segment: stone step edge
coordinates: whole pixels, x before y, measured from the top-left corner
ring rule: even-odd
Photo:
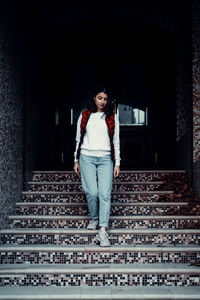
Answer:
[[[167,215],[163,216],[157,215],[150,216],[152,215],[142,215],[138,216],[110,216],[109,220],[133,220],[137,221],[148,220],[175,220],[173,219],[180,220],[200,220],[200,216],[194,216],[186,215],[182,216],[176,215]],[[79,219],[84,220],[88,220],[91,218],[88,216],[75,215],[71,216],[72,215],[65,216],[61,216],[43,215],[12,215],[8,216],[9,221],[10,220],[21,220],[19,219],[26,220],[53,220],[75,220]]]
[[[22,194],[25,195],[41,195],[45,194],[54,195],[84,195],[85,193],[81,191],[75,192],[77,191],[65,191],[67,192],[59,191],[23,191]],[[151,194],[156,195],[174,194],[174,191],[114,191],[110,193],[113,195],[119,195],[123,194],[132,195],[136,194],[147,195]]]
[[[175,274],[196,274],[200,275],[200,269],[199,267],[187,264],[174,263],[170,263],[140,264],[110,264],[49,264],[0,264],[0,278],[6,275],[10,275],[17,274],[15,275],[30,274],[91,274],[126,274]]]
[[[120,174],[124,174],[129,173],[127,174],[134,173],[186,173],[186,170],[122,170],[121,169]],[[45,170],[43,171],[35,170],[31,172],[33,173],[31,174],[52,174],[56,173],[61,174],[75,174],[75,172],[71,170],[54,170],[56,171],[50,170],[49,171]]]
[[[28,184],[31,185],[81,185],[81,183],[79,180],[78,182],[72,181],[66,182],[68,181],[61,181],[57,182],[53,181],[54,182],[42,181],[29,181]],[[132,184],[133,185],[137,185],[141,184],[146,185],[150,184],[153,185],[162,184],[165,182],[161,181],[128,181],[124,182],[120,181],[121,182],[117,181],[119,182],[113,182],[113,185],[128,185]]]
[[[165,245],[160,246],[148,245],[142,246],[138,245],[132,246],[134,245],[113,245],[109,247],[103,247],[96,245],[55,245],[33,244],[35,245],[29,244],[31,245],[0,245],[0,249],[1,255],[7,252],[64,252],[104,252],[108,253],[117,252],[129,252],[134,253],[143,252],[148,253],[165,252],[170,253],[174,252],[176,253],[180,252],[187,253],[200,252],[200,246],[182,246],[184,245],[178,246]]]
[[[171,206],[187,206],[188,204],[188,202],[111,202],[111,206],[137,206],[141,207],[146,206],[160,207]],[[73,203],[67,202],[17,202],[16,201],[15,206],[35,206],[33,207],[42,206],[57,206],[55,207],[62,206],[87,206],[87,202],[83,203],[84,202],[71,202]]]
[[[141,286],[111,287],[82,287],[78,286],[74,287],[63,287],[39,286],[35,287],[29,286],[15,287],[10,286],[6,287],[0,287],[0,299],[3,300],[53,300],[78,300],[83,299],[92,300],[96,299],[101,300],[148,300],[152,299],[161,300],[200,300],[200,287],[176,287],[172,286],[152,287]]]
[[[0,234],[88,234],[90,235],[97,234],[99,229],[93,230],[74,228],[41,228],[43,229],[37,228],[17,228],[15,229],[4,229],[0,230]],[[189,234],[193,233],[196,234],[200,234],[200,229],[177,229],[165,228],[161,229],[153,228],[147,228],[127,229],[123,228],[125,229],[110,229],[109,228],[108,233],[113,234]]]

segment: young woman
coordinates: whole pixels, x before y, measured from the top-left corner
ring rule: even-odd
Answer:
[[[113,175],[115,179],[120,173],[120,153],[119,130],[119,123],[117,115],[113,112],[113,106],[109,98],[109,94],[105,88],[99,88],[94,92],[92,100],[88,103],[87,108],[80,115],[77,123],[76,144],[76,149],[74,155],[74,170],[77,175],[81,175],[82,186],[86,196],[91,219],[86,229],[96,229],[99,224],[100,229],[97,235],[97,239],[100,243],[101,246],[110,246],[109,237],[107,231],[109,221],[111,200],[111,195]],[[97,197],[99,200],[99,206],[98,204]]]

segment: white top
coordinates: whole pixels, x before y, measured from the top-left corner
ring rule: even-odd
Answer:
[[[105,121],[106,116],[104,112],[96,112],[91,114],[88,121],[86,126],[86,130],[81,147],[81,153],[85,155],[94,156],[98,156],[98,157],[111,154],[111,148],[107,125]],[[115,113],[115,127],[113,139],[114,148],[115,156],[115,165],[120,166],[120,153],[119,130],[119,121],[117,116]],[[77,161],[76,156],[80,140],[81,134],[81,129],[80,124],[81,126],[82,113],[81,113],[78,120],[77,124],[76,141],[76,149],[74,153],[74,161]]]

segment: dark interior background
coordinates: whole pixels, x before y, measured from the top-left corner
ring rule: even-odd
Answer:
[[[30,155],[33,162],[29,168],[48,170],[73,168],[73,154],[75,146],[75,136],[76,126],[71,124],[71,107],[77,115],[84,107],[91,96],[93,85],[100,80],[106,81],[112,88],[119,103],[133,106],[140,109],[148,108],[148,126],[121,126],[120,130],[121,142],[121,169],[174,169],[179,168],[177,164],[176,121],[176,22],[183,24],[178,12],[179,6],[178,2],[165,1],[161,3],[157,1],[137,1],[132,4],[125,2],[112,2],[93,5],[87,1],[84,5],[79,2],[77,4],[63,1],[47,1],[35,2],[31,1],[27,7],[26,45],[27,49],[26,64],[26,79],[27,143],[29,143]],[[154,11],[160,11],[160,18],[164,14],[167,26],[162,26],[162,20],[156,19],[154,23],[142,22],[137,17],[137,13],[154,15]],[[189,3],[184,0],[182,8],[185,14],[189,13]],[[134,12],[135,18],[128,16],[130,6]],[[186,22],[186,39],[191,29]],[[59,118],[59,123],[54,122],[56,111]],[[30,141],[29,132],[33,133]]]

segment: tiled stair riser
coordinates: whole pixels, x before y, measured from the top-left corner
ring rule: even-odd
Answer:
[[[93,252],[92,251],[88,252],[77,252],[73,251],[67,252],[37,252],[33,250],[32,252],[25,251],[11,252],[2,252],[0,256],[0,264],[21,264],[25,262],[33,264],[92,264],[114,263],[117,264],[132,263],[130,264],[139,263],[145,264],[164,263],[194,263],[200,259],[200,252],[196,253],[186,252],[146,252],[123,252],[117,251],[117,253],[107,252],[106,251],[102,252],[97,251]]]
[[[33,184],[29,184],[28,187],[27,191],[61,191],[65,192],[74,191],[83,191],[82,186],[79,184]],[[112,188],[113,191],[146,191],[161,190],[163,189],[159,189],[160,185],[161,184],[136,184],[132,183],[130,184],[114,184]]]
[[[131,181],[164,181],[162,180],[169,181],[174,181],[178,180],[179,182],[181,181],[185,181],[186,177],[184,172],[178,172],[174,173],[168,172],[163,173],[161,172],[142,172],[142,171],[137,173],[129,172],[121,172],[117,180],[115,181],[126,181],[124,182]],[[39,182],[44,181],[52,182],[67,181],[76,181],[74,182],[80,181],[80,177],[79,177],[73,172],[53,173],[46,173],[40,172],[42,173],[33,174],[33,181]]]
[[[109,220],[109,228],[128,228],[126,229],[135,228],[170,228],[179,229],[196,228],[200,228],[200,220],[180,220],[175,218],[171,220],[144,220],[140,221],[130,220]],[[77,220],[50,220],[46,219],[45,221],[41,220],[14,220],[10,223],[12,228],[83,228],[87,228],[88,220],[81,219]]]
[[[168,244],[177,245],[200,245],[200,234],[190,233],[192,234],[173,234],[169,233],[165,234],[164,233],[158,234],[141,234],[124,234],[117,234],[111,233],[109,234],[111,245],[131,245],[135,244],[140,245],[147,245],[151,244],[156,245]],[[66,232],[65,234],[29,234],[2,234],[1,241],[5,244],[58,244],[75,245],[82,244],[80,245],[89,244],[98,244],[96,237],[96,233],[90,234],[84,234],[78,233],[70,234]]]
[[[165,173],[153,171],[146,173],[142,171],[139,173],[121,172],[119,178],[114,182],[133,182],[137,181],[146,183],[148,181],[163,181],[163,183],[155,188],[155,187],[151,186],[155,190],[174,190],[174,192],[177,196],[176,199],[179,199],[182,193],[182,198],[184,197],[188,199],[190,198],[194,198],[194,194],[191,187],[187,177],[184,172],[163,172]],[[47,174],[33,174],[33,181],[39,182],[43,181],[48,182],[58,182],[62,181],[67,182],[73,182],[80,181],[80,178],[71,172],[71,173],[61,173],[55,174],[57,173]],[[152,190],[147,188],[147,184],[133,187],[132,185],[131,190],[138,190],[142,191],[147,190]],[[116,188],[119,190],[127,190],[127,186],[120,188],[114,184],[114,188]],[[70,187],[71,191],[74,187]]]
[[[21,286],[27,285],[31,286],[37,286],[41,285],[46,286],[90,286],[186,286],[200,286],[200,275],[196,274],[178,274],[174,273],[170,274],[128,274],[123,274],[44,274],[46,275],[41,274],[13,275],[2,277],[0,279],[0,285],[3,286],[9,285],[12,286],[16,285]]]
[[[57,203],[58,202],[67,203],[71,202],[74,203],[81,202],[86,203],[86,198],[84,194],[85,193],[65,194],[58,194],[54,193],[40,194],[35,193],[37,194],[23,194],[22,199],[25,202],[53,202]],[[166,193],[166,194],[153,193],[149,194],[143,194],[124,193],[120,194],[112,194],[111,197],[111,201],[124,202],[169,202],[173,201],[176,202],[176,200],[173,196],[173,194]],[[177,202],[182,202],[185,200],[178,197]]]
[[[17,207],[16,210],[16,214],[19,215],[52,215],[56,216],[77,215],[89,215],[89,213],[87,205],[81,205],[77,206],[44,206],[37,206],[21,207]],[[121,204],[123,205],[112,205],[111,208],[111,212],[110,214],[114,216],[117,215],[129,216],[130,215],[166,215],[166,214],[171,208],[171,206],[162,206],[158,207],[154,206],[128,206]],[[179,208],[183,206],[181,206],[176,206],[176,208]]]
[[[164,264],[172,263],[172,268],[165,272],[165,265],[162,270],[152,272],[152,267],[139,272],[132,272],[132,265],[130,271],[113,272],[109,269],[102,274],[102,270],[89,273],[88,269],[84,272],[80,272],[79,266],[76,273],[67,271],[62,273],[60,265],[57,271],[37,272],[30,268],[30,274],[25,270],[25,274],[10,272],[0,275],[0,285],[23,286],[81,286],[157,286],[200,286],[200,272],[193,272],[193,268],[189,271],[173,269],[173,264],[194,264],[200,260],[200,252],[182,251],[165,251],[159,247],[182,245],[200,245],[200,234],[194,233],[156,233],[152,231],[152,233],[115,233],[109,232],[111,245],[151,245],[155,245],[159,250],[154,252],[148,251],[118,251],[114,253],[108,250],[98,251],[93,250],[80,252],[76,251],[48,251],[44,250],[39,252],[30,250],[33,252],[20,250],[16,252],[2,252],[0,264],[12,264],[43,265],[62,264],[71,265],[104,264],[147,265]],[[9,245],[22,244],[43,244],[45,248],[48,245],[99,245],[96,239],[96,232],[81,233],[67,232],[68,228],[86,228],[89,219],[85,196],[81,191],[81,185],[70,185],[70,181],[76,182],[81,180],[72,172],[47,173],[41,171],[41,175],[34,173],[33,180],[39,182],[43,181],[43,185],[37,184],[28,186],[29,190],[37,191],[33,194],[23,193],[24,202],[56,202],[57,206],[40,205],[28,206],[21,206],[16,209],[15,213],[23,215],[34,215],[32,219],[23,220],[10,218],[12,228],[63,228],[67,228],[59,233],[48,233],[34,232],[26,235],[26,233],[2,234],[2,242]],[[193,196],[188,184],[184,172],[149,172],[143,171],[139,172],[121,172],[118,182],[134,182],[130,184],[113,184],[112,202],[120,202],[188,202]],[[133,228],[172,228],[176,229],[197,228],[200,222],[199,220],[181,220],[177,218],[165,220],[159,219],[148,219],[148,215],[169,215],[171,206],[149,206],[145,205],[137,207],[126,206],[122,205],[111,208],[110,228],[128,229]],[[68,191],[73,193],[65,194],[48,194],[48,191]],[[75,206],[59,206],[60,202],[75,203]],[[131,219],[131,215],[144,216],[144,219],[135,220]],[[146,184],[147,181],[162,181],[162,184]],[[59,182],[66,181],[64,185],[51,184],[51,182]],[[174,191],[174,194],[164,193],[158,191]],[[135,181],[144,182],[144,184],[134,184]],[[49,219],[42,219],[45,215],[50,215]],[[128,218],[120,220],[119,215]],[[134,193],[125,193],[130,190]],[[76,220],[73,215],[78,215]],[[62,218],[56,219],[56,215]],[[50,184],[45,184],[46,180]],[[37,194],[38,190],[42,192]],[[38,215],[41,219],[37,219]]]

